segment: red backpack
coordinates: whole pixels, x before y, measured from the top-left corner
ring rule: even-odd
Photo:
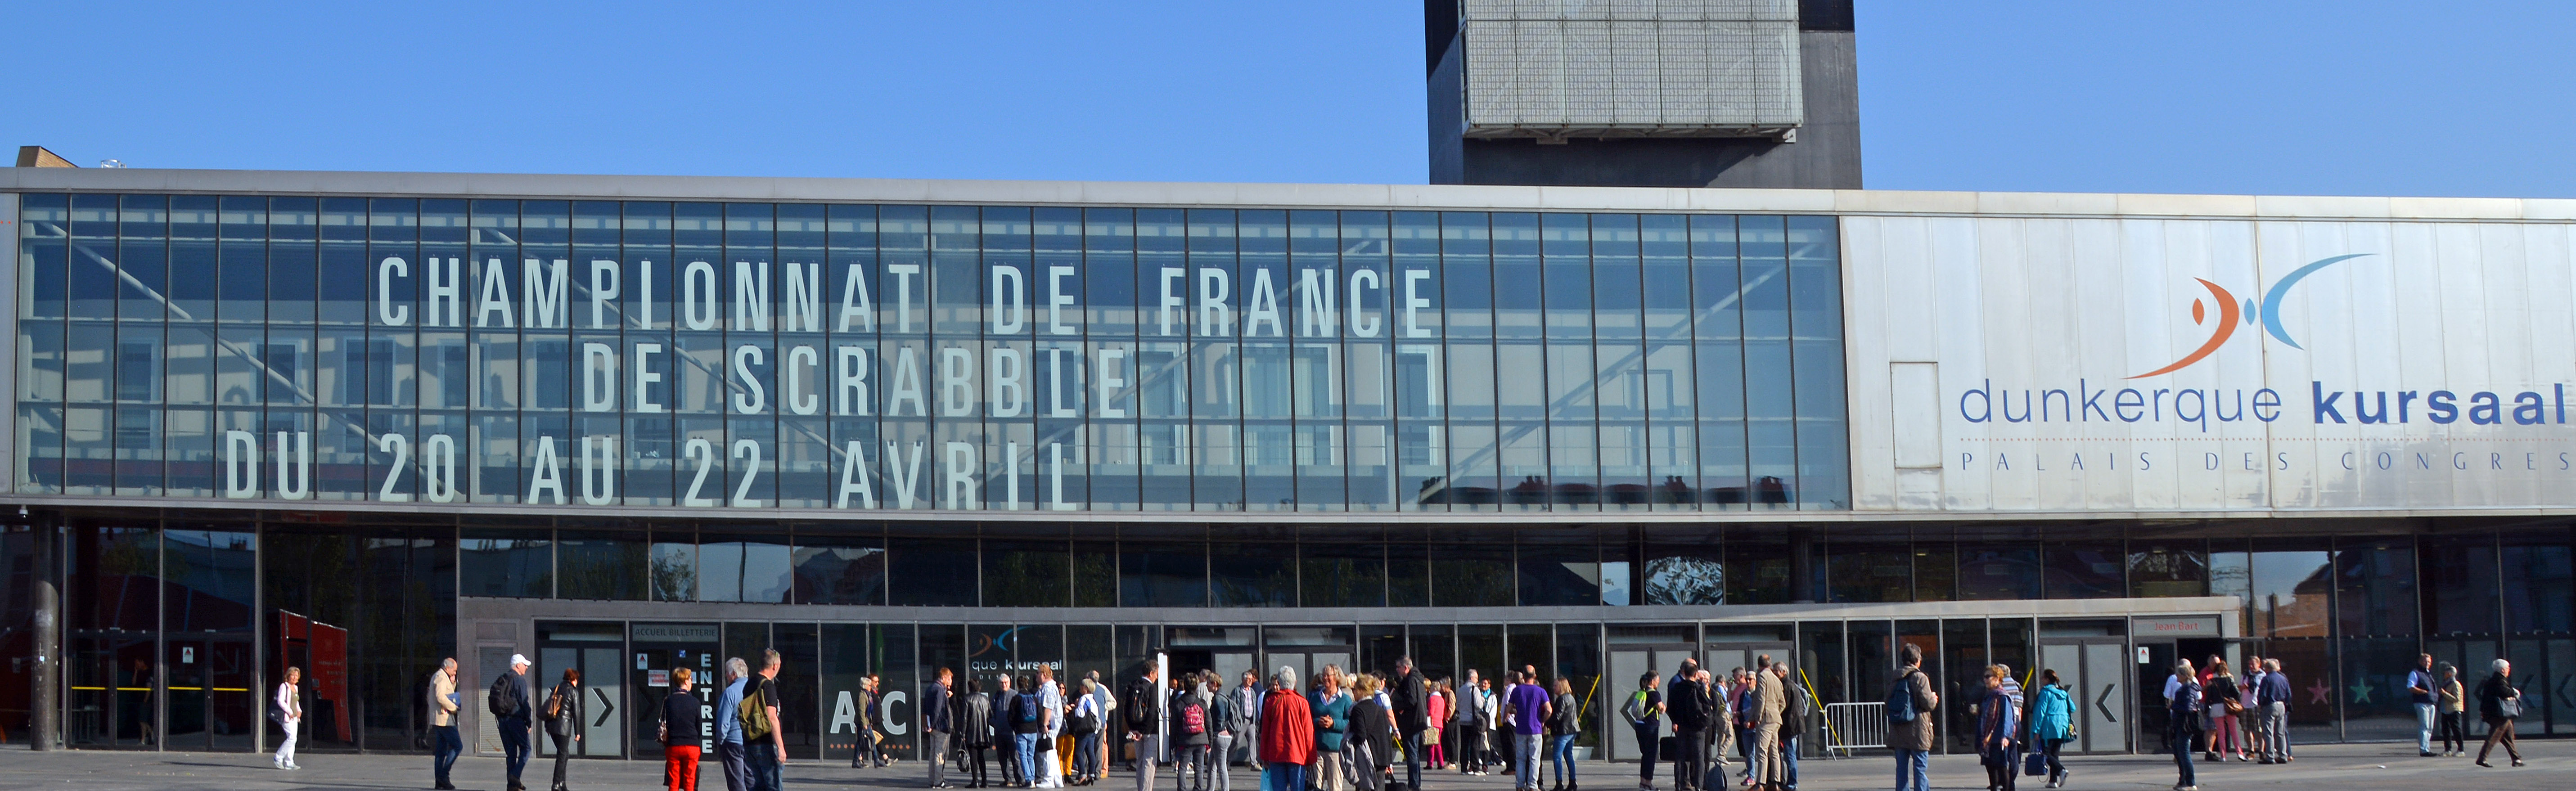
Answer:
[[[1194,701],[1184,706],[1183,712],[1184,732],[1190,734],[1202,734],[1206,732],[1204,707]]]

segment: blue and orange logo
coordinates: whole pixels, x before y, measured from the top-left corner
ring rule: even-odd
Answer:
[[[2211,355],[2229,341],[2240,323],[2251,324],[2259,317],[2269,335],[2292,348],[2303,348],[2282,325],[2280,309],[2292,288],[2306,277],[2335,264],[2370,254],[2349,254],[2321,259],[2301,267],[2275,283],[2268,289],[2259,305],[2249,298],[2241,301],[2225,288],[2205,279],[2194,278],[2209,291],[2218,315],[2208,339],[2192,352],[2172,363],[2154,370],[2126,378],[2134,379],[2151,377],[2173,372],[2192,365]],[[2195,298],[2190,308],[2195,325],[2209,324],[2210,307],[2201,299]]]

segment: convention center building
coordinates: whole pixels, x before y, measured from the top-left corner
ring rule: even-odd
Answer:
[[[2295,686],[2294,737],[2309,742],[2411,738],[2405,675],[2422,651],[2472,672],[2509,657],[2527,688],[2526,734],[2576,731],[2571,525],[2576,525],[2576,201],[1442,185],[1172,184],[20,168],[0,170],[0,322],[9,326],[0,503],[0,725],[21,742],[39,706],[70,748],[253,751],[275,742],[263,712],[286,666],[303,667],[304,751],[424,751],[426,674],[451,655],[477,691],[517,652],[589,678],[587,757],[659,758],[651,722],[672,670],[778,649],[791,757],[846,759],[860,677],[881,674],[894,751],[913,751],[919,690],[940,667],[974,680],[1041,667],[1127,679],[1159,653],[1176,669],[1385,668],[1409,654],[1435,679],[1532,665],[1585,696],[1589,755],[1627,759],[1610,700],[1692,655],[1722,669],[1778,656],[1827,704],[1883,701],[1899,647],[1920,646],[1945,689],[1964,689],[1990,664],[2057,671],[2082,699],[2081,751],[2154,751],[2163,727],[2159,684],[2174,659],[2277,657]],[[1945,707],[1943,745],[1967,751],[1966,707]],[[464,706],[473,749],[498,751],[489,716]]]

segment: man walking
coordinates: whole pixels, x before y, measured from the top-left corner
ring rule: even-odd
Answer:
[[[2433,657],[2429,654],[2419,654],[2418,666],[2408,674],[2407,684],[2419,727],[2419,757],[2436,757],[2431,745],[2436,721],[2436,699],[2434,690],[2438,683],[2433,672]]]
[[[750,791],[754,788],[748,762],[747,740],[739,710],[749,688],[748,667],[743,659],[736,657],[725,660],[725,683],[714,712],[718,727],[717,752],[719,764],[729,791]]]
[[[1707,771],[1708,744],[1706,734],[1718,706],[1708,684],[1701,680],[1700,666],[1695,659],[1685,659],[1666,691],[1664,698],[1675,740],[1675,754],[1671,759],[1674,767],[1676,791],[1722,791],[1702,788]]]
[[[1391,688],[1389,695],[1395,726],[1404,746],[1407,791],[1420,790],[1426,732],[1429,726],[1425,719],[1428,682],[1416,670],[1413,660],[1407,655],[1398,657],[1396,664],[1396,677],[1390,680]]]
[[[533,708],[530,703],[530,693],[524,675],[532,663],[523,655],[513,654],[507,670],[496,679],[488,693],[488,708],[496,718],[497,731],[504,750],[507,791],[526,791],[520,777],[530,757]]]
[[[1921,648],[1908,642],[1900,650],[1899,677],[1889,695],[1887,744],[1896,754],[1896,791],[1928,791],[1929,750],[1934,744],[1933,730],[1939,698],[1928,678],[1920,669],[1923,659]],[[1896,705],[1901,702],[1911,711],[1900,711]]]
[[[439,669],[433,671],[430,678],[428,707],[433,738],[433,758],[434,790],[452,791],[451,772],[464,747],[456,724],[460,706],[457,688],[458,661],[451,657],[444,660]]]
[[[952,672],[949,668],[942,667],[937,670],[935,679],[925,691],[920,708],[926,744],[923,754],[928,774],[927,788],[942,789],[951,787],[944,779],[947,751],[953,729],[950,707]]]
[[[1307,765],[1314,761],[1315,734],[1311,711],[1304,697],[1297,692],[1295,670],[1284,664],[1274,673],[1271,686],[1261,704],[1262,720],[1257,730],[1260,736],[1257,752],[1263,767],[1262,791],[1306,791]]]
[[[2264,673],[2257,691],[2257,702],[2262,711],[2265,735],[2260,763],[2267,764],[2287,763],[2292,759],[2289,754],[2290,745],[2287,727],[2287,709],[2292,693],[2292,688],[2276,657],[2264,659]]]
[[[1506,710],[1512,724],[1513,747],[1516,788],[1525,791],[1538,791],[1542,780],[1538,767],[1540,742],[1543,736],[1545,723],[1553,714],[1553,705],[1545,688],[1539,684],[1535,674],[1525,669],[1516,676],[1517,684],[1510,689]]]
[[[783,740],[783,730],[779,715],[779,695],[775,680],[783,665],[781,654],[774,649],[764,649],[764,668],[750,681],[745,697],[757,696],[752,725],[746,732],[747,762],[753,780],[752,791],[783,791],[783,768],[786,762]]]

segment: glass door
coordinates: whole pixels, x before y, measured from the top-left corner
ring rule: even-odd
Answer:
[[[629,756],[637,758],[661,759],[663,743],[651,737],[656,734],[663,708],[671,694],[680,690],[673,671],[684,667],[692,672],[693,693],[702,707],[702,732],[694,735],[703,750],[713,754],[716,718],[725,713],[713,711],[724,687],[719,628],[713,623],[632,623],[627,628],[625,680],[634,702],[624,713],[626,732],[635,734]],[[674,743],[691,735],[670,735]]]

